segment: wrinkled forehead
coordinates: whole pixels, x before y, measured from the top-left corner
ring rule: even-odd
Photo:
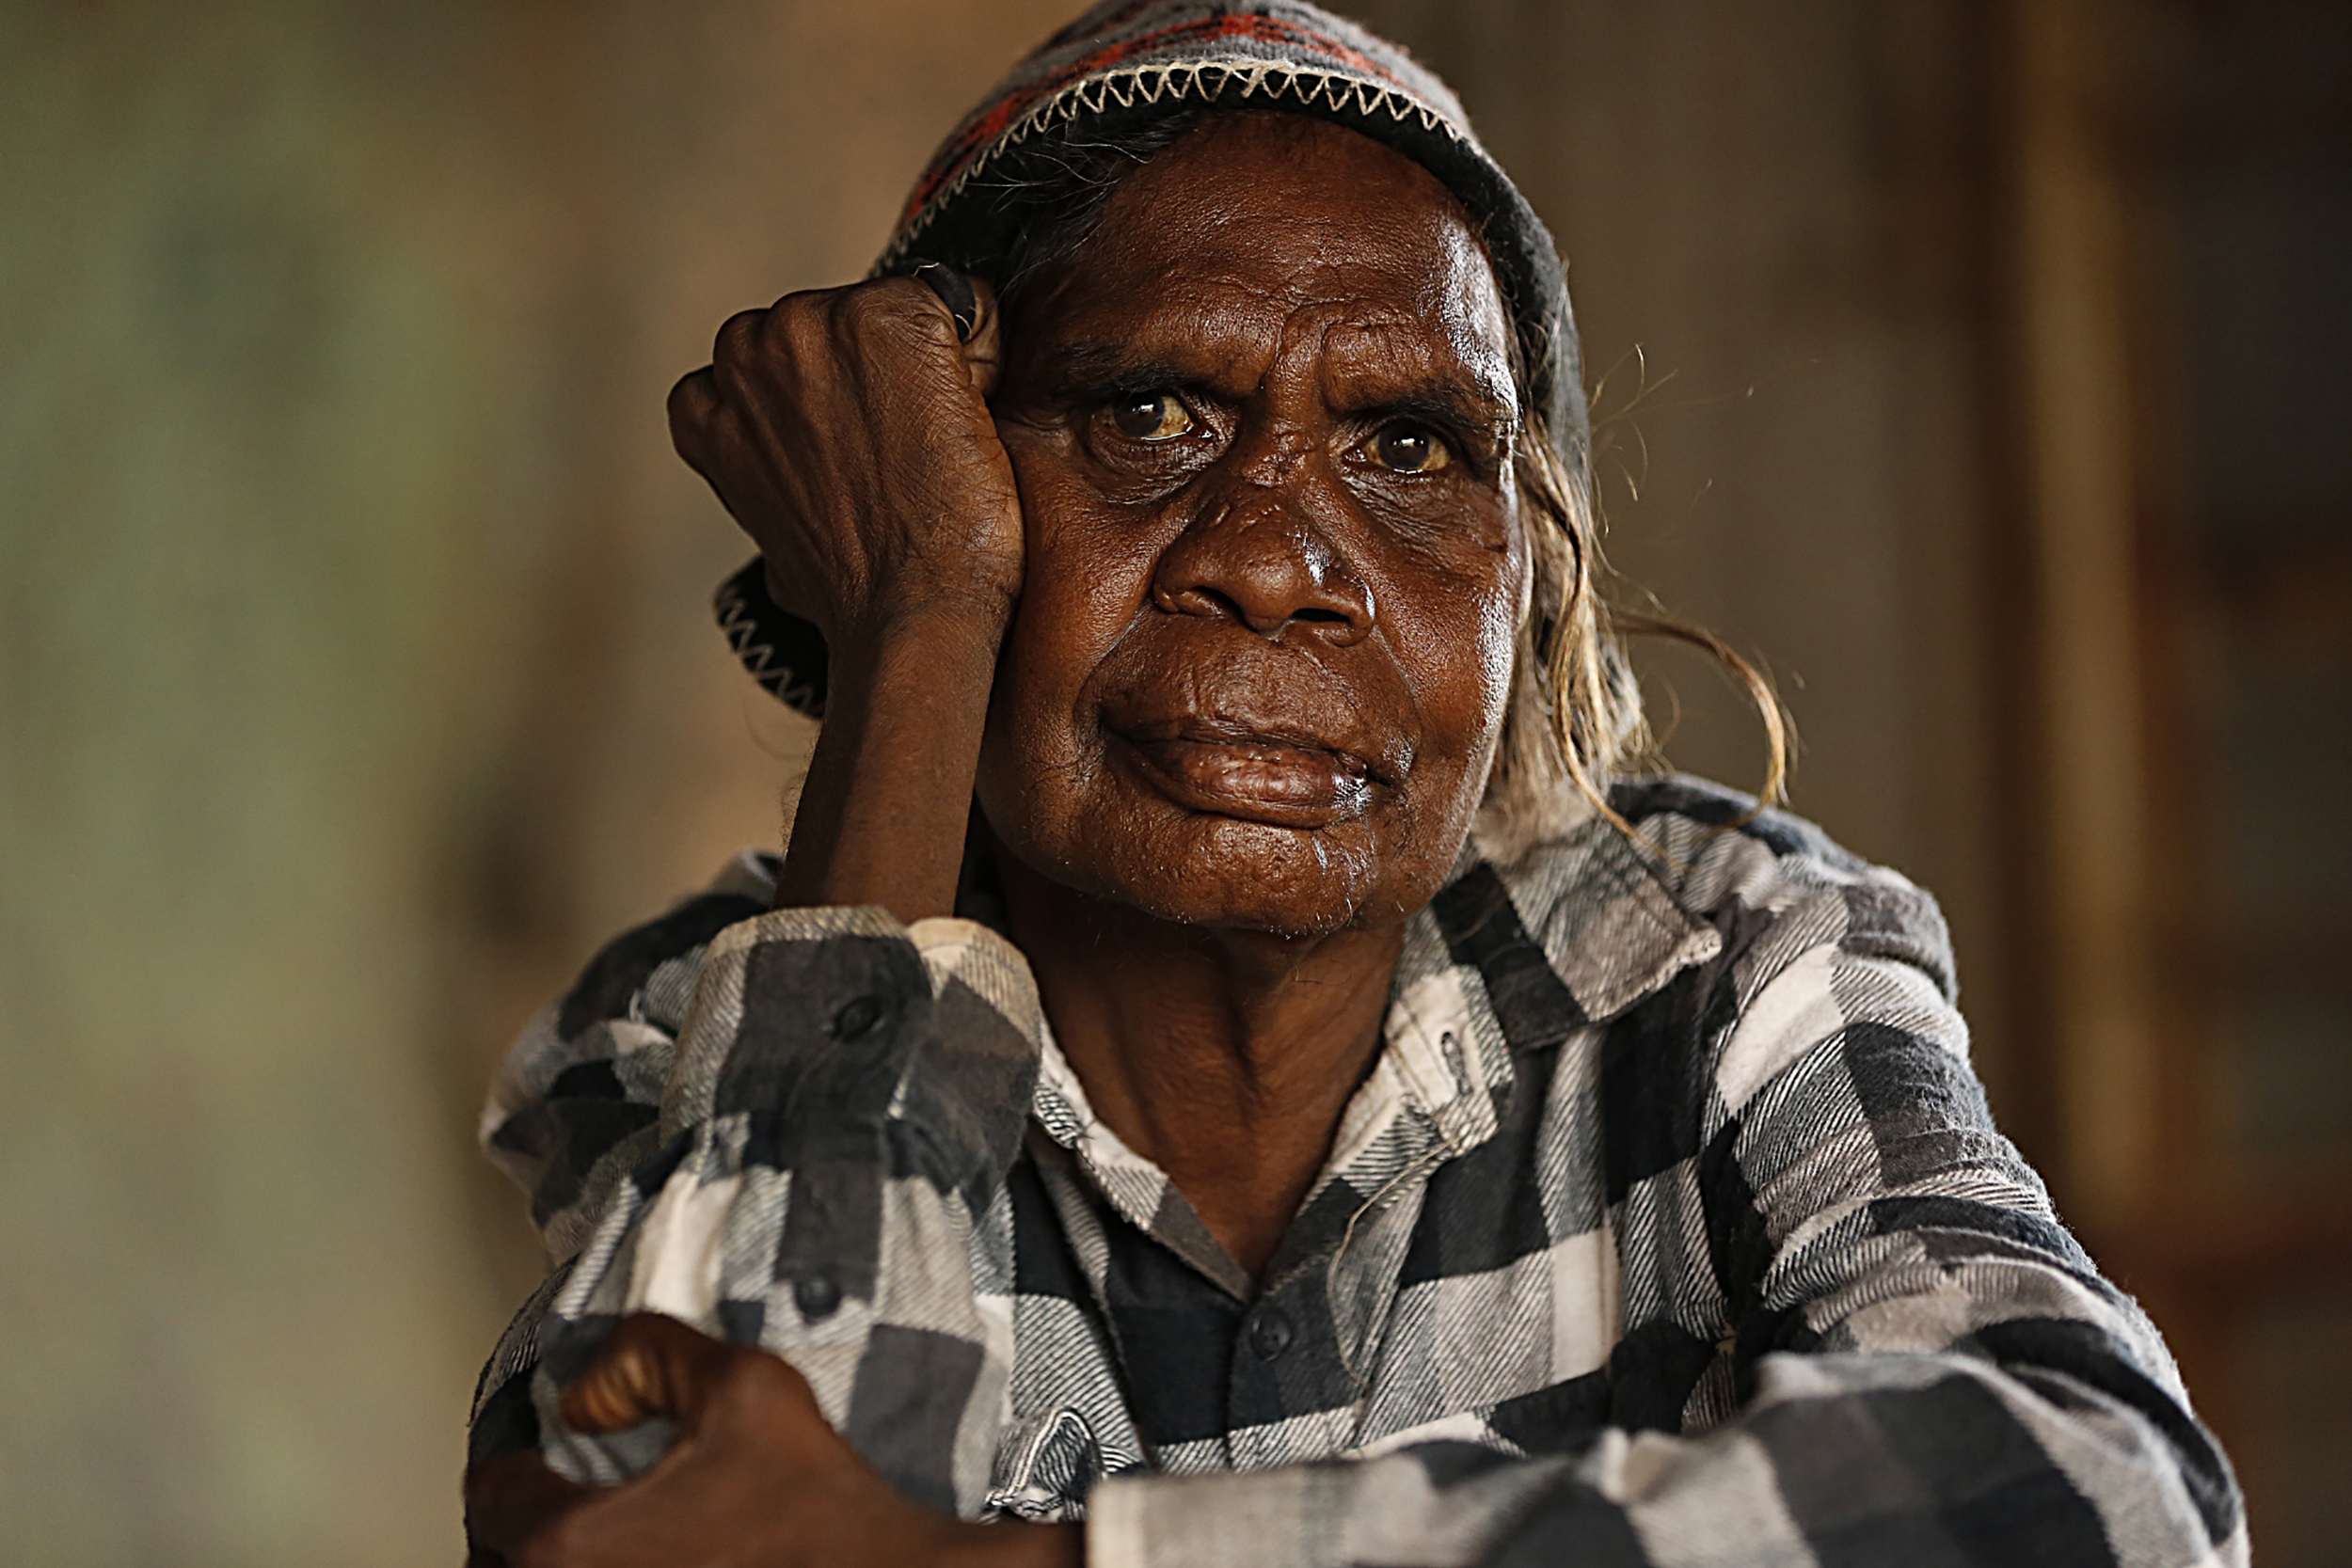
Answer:
[[[1402,372],[1467,382],[1506,407],[1516,406],[1515,338],[1492,261],[1470,220],[1452,194],[1418,164],[1358,133],[1299,115],[1220,115],[1161,151],[1120,184],[1086,243],[1066,261],[1042,329],[1097,341],[1117,335],[1155,357],[1189,346],[1214,356],[1270,357],[1306,336],[1337,371],[1352,361],[1383,361]]]

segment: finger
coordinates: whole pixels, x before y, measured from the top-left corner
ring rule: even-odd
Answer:
[[[666,410],[675,451],[696,471],[708,479],[707,456],[712,424],[721,408],[713,367],[707,365],[682,377],[668,393]]]
[[[667,1417],[691,1433],[740,1349],[700,1333],[675,1319],[652,1313],[637,1313],[615,1327],[588,1367],[563,1389],[558,1406],[565,1421],[580,1432],[596,1433],[622,1431],[654,1416]]]
[[[918,262],[910,275],[931,290],[950,315],[963,349],[963,358],[974,388],[984,398],[992,391],[997,375],[999,313],[993,289],[985,282],[940,262]]]
[[[1000,373],[1002,352],[1002,313],[993,289],[983,280],[970,279],[975,298],[976,315],[975,327],[965,342],[963,356],[973,388],[984,400],[993,393]]]
[[[706,1454],[763,1454],[765,1464],[806,1477],[862,1467],[863,1462],[827,1418],[804,1375],[783,1359],[763,1350],[739,1346],[739,1353],[708,1387],[699,1427],[693,1433]]]
[[[955,325],[960,342],[971,342],[977,325],[980,311],[974,280],[960,271],[937,262],[925,261],[917,264],[910,275],[930,288],[946,309]]]
[[[723,368],[739,362],[753,352],[772,310],[782,309],[793,296],[787,296],[773,307],[750,309],[737,312],[723,322],[713,338],[712,354],[713,364]]]
[[[807,313],[803,300],[822,295],[786,295],[770,307],[740,310],[725,320],[713,337],[710,370],[712,392],[723,403],[755,404],[767,373],[776,368],[778,341],[789,341],[795,318]]]

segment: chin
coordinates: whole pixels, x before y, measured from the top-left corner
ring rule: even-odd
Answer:
[[[1347,829],[1308,831],[1216,816],[1185,814],[1155,823],[1145,834],[1120,833],[1123,842],[1080,857],[1097,869],[1097,886],[1084,890],[1167,921],[1208,928],[1305,938],[1389,922],[1401,914],[1382,875],[1387,858],[1372,846],[1372,834]]]
[[[1109,895],[1159,920],[1212,930],[1258,933],[1285,938],[1325,937],[1358,926],[1359,911],[1354,907],[1329,901],[1288,902],[1236,893],[1232,897],[1198,895],[1173,899],[1158,889],[1116,889]]]

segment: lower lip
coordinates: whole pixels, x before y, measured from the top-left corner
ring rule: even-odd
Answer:
[[[1330,752],[1277,744],[1170,739],[1126,742],[1153,782],[1173,800],[1195,811],[1285,827],[1312,830],[1361,816],[1370,802],[1371,784]]]

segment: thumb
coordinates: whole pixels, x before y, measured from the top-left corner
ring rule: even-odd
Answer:
[[[655,1416],[669,1418],[685,1433],[692,1433],[739,1350],[666,1316],[642,1312],[629,1317],[612,1332],[588,1367],[563,1389],[558,1406],[565,1421],[581,1433],[599,1433],[624,1430]]]
[[[976,322],[963,345],[963,357],[973,388],[984,400],[993,394],[1002,370],[1002,312],[993,291],[984,280],[971,279],[976,309]]]
[[[941,263],[927,261],[916,264],[910,275],[932,290],[954,322],[966,372],[974,389],[983,400],[992,393],[999,374],[1001,356],[1001,313],[993,289],[986,282]]]

